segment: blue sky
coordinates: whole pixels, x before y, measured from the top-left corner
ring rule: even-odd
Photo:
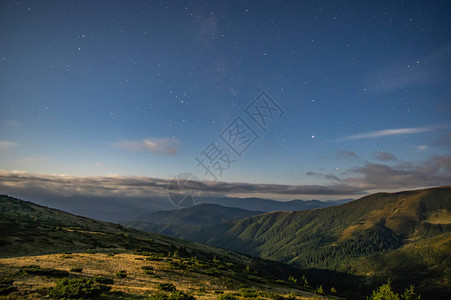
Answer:
[[[451,4],[447,1],[381,1],[375,2],[307,1],[110,1],[2,1],[0,11],[0,168],[6,177],[16,171],[45,176],[65,174],[69,176],[141,176],[167,179],[184,172],[195,173],[201,180],[212,180],[194,160],[213,140],[232,155],[219,136],[238,116],[253,126],[260,138],[217,179],[233,183],[335,186],[344,185],[361,188],[350,189],[350,193],[364,194],[372,190],[403,189],[450,183],[451,43]],[[265,133],[246,115],[245,109],[264,90],[285,112],[271,120]],[[381,178],[397,183],[388,187]],[[323,197],[320,192],[307,197]]]

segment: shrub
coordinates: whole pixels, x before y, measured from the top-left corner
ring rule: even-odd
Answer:
[[[146,271],[150,271],[154,270],[154,267],[150,266],[142,266],[141,269]]]
[[[17,287],[13,286],[14,280],[5,278],[1,279],[0,280],[0,295],[7,295],[17,290]]]
[[[239,293],[242,297],[247,298],[254,298],[258,297],[258,291],[252,288],[241,288],[240,290],[239,288]]]
[[[73,299],[88,298],[92,298],[97,297],[103,292],[111,290],[109,287],[101,284],[96,283],[88,278],[74,278],[72,279],[64,278],[57,281],[55,287],[50,290],[49,296],[55,298]]]
[[[97,283],[102,284],[114,284],[114,280],[109,278],[103,277],[94,277],[94,281]]]
[[[171,293],[169,297],[169,300],[196,300],[194,299],[196,298],[191,295],[181,291],[175,291]]]
[[[74,267],[69,270],[72,272],[76,272],[80,273],[84,270],[82,268],[78,267]]]
[[[121,270],[117,272],[116,275],[117,278],[126,278],[127,276],[127,272],[125,270]]]
[[[371,300],[398,300],[402,299],[409,300],[416,300],[420,299],[421,296],[414,293],[414,288],[411,284],[410,288],[407,288],[404,293],[400,296],[399,294],[394,292],[391,287],[391,282],[389,279],[388,282],[382,285],[375,290],[374,290],[372,294],[369,298]]]
[[[151,295],[150,295],[148,299],[151,300],[167,300],[168,298],[168,296],[166,294],[162,293],[156,293]]]
[[[316,288],[314,292],[317,294],[323,295],[324,293],[324,291],[322,285],[320,285],[320,286]]]
[[[229,293],[225,294],[219,295],[217,299],[220,300],[237,300],[237,297]]]
[[[54,269],[50,268],[41,268],[40,266],[36,265],[28,265],[30,266],[25,266],[20,268],[19,273],[23,274],[24,275],[37,275],[41,276],[58,277],[64,277],[69,275],[68,271]]]
[[[176,286],[170,283],[159,283],[157,287],[159,290],[171,292],[176,291]]]

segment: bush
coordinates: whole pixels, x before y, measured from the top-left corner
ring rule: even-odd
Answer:
[[[64,278],[57,281],[55,287],[50,290],[49,295],[50,297],[57,298],[71,299],[90,298],[98,297],[102,292],[109,291],[110,287],[100,284],[96,283],[88,278],[74,278],[72,279]]]
[[[219,295],[217,299],[220,300],[237,300],[238,298],[233,295],[229,293],[225,294]]]
[[[28,265],[30,266],[25,266],[20,268],[19,273],[25,275],[37,275],[41,276],[58,277],[64,277],[69,275],[68,271],[54,269],[50,268],[41,268],[40,266],[36,265]]]
[[[181,291],[175,291],[171,293],[169,297],[169,300],[196,300],[194,299],[196,298],[191,295]]]
[[[126,278],[127,276],[127,272],[125,270],[121,270],[117,272],[116,275],[117,278]]]
[[[254,298],[258,297],[258,291],[252,288],[241,288],[240,290],[239,288],[239,293],[242,297],[247,298]]]
[[[157,287],[159,290],[171,292],[176,291],[176,286],[170,283],[159,283]]]
[[[399,294],[394,292],[391,287],[391,282],[389,279],[387,283],[382,285],[375,290],[374,290],[372,294],[369,298],[371,300],[398,300],[402,299],[407,300],[419,300],[421,296],[414,293],[414,288],[411,284],[410,288],[407,288],[404,293],[400,296]]]
[[[114,280],[109,278],[103,277],[94,277],[94,281],[97,283],[102,284],[114,284]]]
[[[72,272],[76,272],[80,273],[84,270],[83,269],[78,267],[74,267],[69,270]]]
[[[5,278],[1,279],[0,280],[0,295],[7,295],[17,290],[17,287],[13,286],[14,280]]]
[[[324,291],[322,285],[320,285],[320,286],[316,288],[314,292],[316,293],[314,294],[318,294],[322,295],[326,293]]]
[[[151,295],[150,295],[148,299],[151,300],[167,300],[168,298],[168,296],[166,294],[162,293],[156,293]]]

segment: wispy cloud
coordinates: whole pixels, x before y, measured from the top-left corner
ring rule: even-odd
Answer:
[[[3,151],[14,147],[18,145],[17,143],[9,141],[1,141],[0,139],[0,151]]]
[[[348,159],[358,159],[358,157],[356,153],[352,151],[350,151],[338,150],[337,153],[338,157]]]
[[[451,132],[449,132],[444,136],[442,137],[434,144],[441,147],[450,147],[451,145]]]
[[[180,151],[179,146],[180,142],[176,139],[172,138],[147,138],[149,139],[144,139],[136,141],[132,141],[128,140],[113,144],[113,146],[130,151],[146,151],[150,152],[154,154],[175,155]]]
[[[373,157],[377,160],[382,161],[393,161],[397,160],[396,156],[388,152],[382,151],[378,152],[373,153]]]
[[[328,141],[329,142],[365,139],[378,138],[383,137],[400,135],[413,134],[428,132],[440,129],[443,127],[433,126],[423,127],[404,128],[388,129],[384,130],[374,131],[352,135],[332,140]]]
[[[376,91],[383,92],[387,92],[411,86],[423,85],[441,81],[444,82],[448,78],[447,74],[451,67],[451,44],[449,44],[420,60],[407,60],[400,58],[395,62],[391,63],[372,74],[365,79],[364,85]]]

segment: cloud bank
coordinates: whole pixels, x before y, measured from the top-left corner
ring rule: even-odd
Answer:
[[[307,175],[321,177],[332,183],[328,184],[306,185],[262,184],[245,183],[213,182],[209,181],[203,182],[204,194],[211,196],[217,196],[239,194],[255,194],[288,195],[295,198],[299,195],[310,195],[314,196],[329,195],[363,195],[376,190],[384,191],[400,189],[407,189],[423,187],[449,185],[451,181],[451,155],[435,156],[424,162],[416,164],[406,162],[391,166],[375,163],[367,163],[361,166],[353,168],[347,171],[348,177],[341,177],[331,174],[320,174],[307,171]],[[111,197],[134,198],[166,197],[166,189],[171,179],[165,179],[137,176],[100,176],[84,177],[30,174],[24,172],[0,171],[0,193],[7,193],[15,195],[47,195],[63,197]]]

